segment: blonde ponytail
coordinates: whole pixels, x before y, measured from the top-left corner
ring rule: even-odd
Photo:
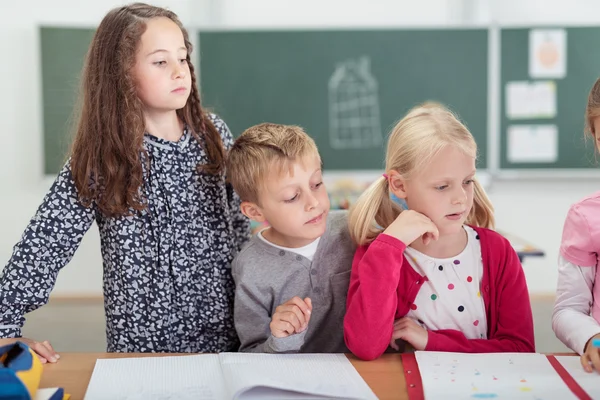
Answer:
[[[385,177],[381,177],[369,186],[350,209],[348,220],[349,222],[349,229],[352,240],[359,246],[369,243],[372,241],[395,220],[402,210],[400,206],[391,199],[388,186],[388,182]]]
[[[474,178],[474,188],[473,205],[470,213],[466,221],[467,224],[490,229],[494,229],[495,225],[494,213],[494,209],[492,204],[480,183]]]

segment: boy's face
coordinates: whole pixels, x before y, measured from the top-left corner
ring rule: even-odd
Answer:
[[[242,202],[242,212],[250,218],[259,222],[267,222],[271,227],[262,233],[266,239],[277,245],[294,248],[305,246],[324,234],[330,203],[322,178],[321,161],[317,155],[308,155],[302,159],[291,163],[291,168],[284,168],[281,172],[274,166],[266,178],[266,182],[259,192],[259,204],[248,202]]]

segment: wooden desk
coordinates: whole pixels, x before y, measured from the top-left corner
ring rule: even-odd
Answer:
[[[40,388],[53,387],[62,387],[70,394],[72,400],[78,400],[83,399],[94,368],[96,359],[142,357],[179,356],[185,356],[180,354],[165,354],[89,353],[61,353],[61,359],[55,364],[45,364]],[[400,354],[386,354],[376,360],[367,362],[359,360],[350,354],[348,357],[356,369],[380,400],[408,400],[408,398]]]

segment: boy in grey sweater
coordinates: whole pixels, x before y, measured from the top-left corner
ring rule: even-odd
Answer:
[[[232,271],[236,285],[234,309],[234,323],[241,342],[240,351],[278,353],[302,352],[307,353],[327,352],[332,353],[348,352],[343,338],[343,322],[352,261],[355,249],[348,232],[346,211],[329,211],[329,198],[322,180],[322,164],[315,142],[299,127],[265,123],[247,129],[235,142],[228,155],[227,172],[232,185],[242,200],[241,211],[252,220],[262,223],[268,223],[268,227],[256,234],[242,249],[233,262]]]

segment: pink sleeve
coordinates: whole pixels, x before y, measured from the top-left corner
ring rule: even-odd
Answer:
[[[596,247],[594,243],[591,231],[586,216],[580,212],[577,205],[570,208],[564,224],[561,244],[560,249],[560,254],[568,261],[579,266],[592,266],[596,265],[597,261]]]
[[[403,253],[406,247],[404,243],[386,234],[380,234],[370,245],[359,247],[356,252],[354,257],[347,300],[347,306],[344,321],[344,337],[347,346],[353,354],[364,360],[372,360],[383,354],[389,345],[392,335],[394,319],[396,313],[398,301],[397,292],[403,260]]]

